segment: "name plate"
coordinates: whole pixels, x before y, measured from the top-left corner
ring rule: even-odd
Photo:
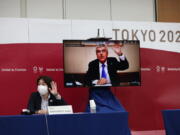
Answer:
[[[65,105],[63,106],[48,106],[48,114],[52,115],[53,114],[72,114],[73,113],[72,106],[73,105]]]

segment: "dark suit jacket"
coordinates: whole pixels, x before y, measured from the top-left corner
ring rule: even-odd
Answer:
[[[118,86],[120,82],[117,72],[119,70],[124,70],[128,68],[129,66],[129,64],[126,58],[123,62],[121,59],[120,63],[116,58],[112,57],[108,57],[107,60],[108,70],[110,78],[112,85],[113,86]],[[88,70],[85,77],[85,85],[88,86],[93,86],[92,83],[93,80],[98,80],[100,79],[99,66],[99,60],[97,59],[92,61],[89,64]]]
[[[28,107],[27,108],[32,112],[30,113],[35,113],[35,111],[37,111],[41,109],[41,97],[39,93],[40,92],[33,92],[30,97],[28,104]],[[66,102],[61,98],[60,100],[55,98],[55,96],[50,93],[50,97],[48,101],[49,102],[49,106],[64,105],[66,105]]]

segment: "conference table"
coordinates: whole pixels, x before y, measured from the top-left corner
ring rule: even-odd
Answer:
[[[130,135],[130,131],[128,127],[128,113],[126,112],[116,112],[112,113],[82,113],[70,114],[48,115],[22,115],[4,116],[0,116],[0,134],[3,135]]]
[[[162,111],[163,115],[165,129],[166,131],[166,135],[180,135],[180,109],[175,109],[173,110],[164,110]]]

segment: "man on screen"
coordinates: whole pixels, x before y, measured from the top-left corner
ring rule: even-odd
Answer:
[[[94,60],[89,63],[88,70],[86,74],[85,84],[88,86],[117,86],[121,83],[120,82],[117,72],[119,70],[123,70],[128,69],[129,65],[129,64],[126,58],[122,52],[121,49],[122,45],[118,44],[116,44],[112,47],[115,53],[118,55],[119,59],[118,61],[115,57],[108,57],[108,49],[106,45],[104,44],[103,44],[96,47],[96,53],[97,59]]]

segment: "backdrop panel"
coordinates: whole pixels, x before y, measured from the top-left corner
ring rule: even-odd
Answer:
[[[41,44],[33,43],[28,43],[26,44],[1,44],[0,47],[0,88],[1,92],[0,99],[0,115],[11,115],[20,114],[21,109],[26,107],[29,97],[31,92],[36,91],[36,80],[39,75],[49,75],[56,81],[58,85],[59,91],[66,101],[73,106],[73,110],[76,112],[83,112],[87,103],[88,97],[88,89],[84,88],[78,88],[74,89],[70,88],[63,88],[63,49],[62,44],[54,43],[45,43]],[[179,78],[180,72],[180,65],[179,61],[180,57],[179,53],[149,49],[141,48],[141,71],[142,86],[128,87],[112,88],[113,93],[115,94],[124,106],[129,113],[129,119],[130,127],[135,130],[148,130],[159,129],[163,128],[163,126],[161,110],[167,109],[180,108],[180,103],[179,98],[180,92],[179,88],[180,88]]]

